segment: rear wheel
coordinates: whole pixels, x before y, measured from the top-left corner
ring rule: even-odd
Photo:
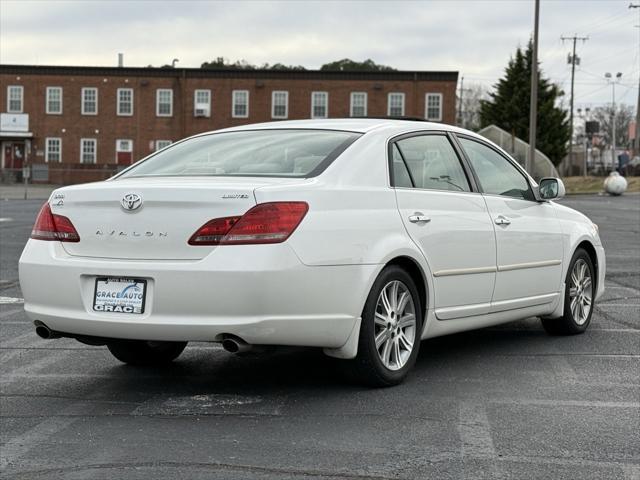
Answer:
[[[123,363],[139,366],[153,366],[167,364],[176,359],[183,351],[187,345],[187,342],[161,342],[149,341],[127,340],[119,340],[108,344],[107,346],[112,355]]]
[[[557,319],[542,319],[542,325],[546,332],[552,335],[571,335],[585,332],[589,325],[593,311],[593,303],[595,296],[595,270],[591,259],[585,250],[579,248],[574,254],[570,264],[565,282],[565,293],[564,312],[562,317]]]
[[[396,385],[403,381],[415,363],[419,351],[422,321],[422,308],[415,284],[409,274],[399,266],[389,266],[384,269],[375,282],[367,299],[363,312],[359,340],[357,357],[351,362],[352,372],[358,381],[371,386],[380,387]]]

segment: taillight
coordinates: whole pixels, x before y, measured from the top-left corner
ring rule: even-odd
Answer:
[[[189,240],[189,245],[230,245],[253,244],[270,244],[284,242],[296,229],[308,211],[308,204],[304,202],[270,202],[256,205],[240,217],[228,217],[211,220],[198,229]]]
[[[228,217],[215,219],[208,222],[201,227],[190,239],[188,243],[191,245],[219,245],[224,236],[228,233],[231,228],[241,217],[237,216],[235,217]]]
[[[64,216],[52,213],[48,201],[42,207],[38,215],[34,226],[31,233],[31,239],[55,241],[70,242],[79,242],[80,238],[75,228],[70,220]]]

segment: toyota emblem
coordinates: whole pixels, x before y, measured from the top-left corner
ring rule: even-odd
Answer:
[[[128,193],[122,198],[121,203],[122,207],[127,211],[133,211],[137,209],[142,206],[142,198],[140,195],[133,193]]]

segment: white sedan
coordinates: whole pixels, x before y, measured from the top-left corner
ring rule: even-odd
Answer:
[[[92,345],[105,345],[122,362],[139,365],[166,363],[178,357],[189,341],[221,342],[226,351],[243,352],[258,344],[321,347],[327,355],[347,360],[344,366],[365,383],[381,386],[399,383],[415,363],[422,339],[538,316],[550,334],[577,334],[588,329],[595,300],[604,292],[605,256],[596,225],[582,214],[552,201],[565,193],[560,179],[544,178],[539,185],[502,149],[474,133],[446,125],[396,120],[338,119],[313,121],[292,121],[245,126],[197,135],[174,144],[146,158],[107,181],[56,189],[42,208],[20,261],[20,279],[26,310],[41,338],[71,337]]]

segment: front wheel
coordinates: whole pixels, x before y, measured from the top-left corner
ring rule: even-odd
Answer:
[[[549,335],[570,335],[584,333],[589,326],[593,310],[595,295],[595,270],[591,259],[585,250],[579,248],[574,254],[570,263],[565,283],[564,313],[562,317],[557,319],[542,319],[542,326]]]
[[[420,298],[414,282],[409,274],[403,269],[397,266],[389,266],[384,269],[374,283],[363,309],[357,356],[351,363],[352,371],[357,380],[370,386],[378,387],[391,386],[401,383],[415,363],[419,349],[423,318]]]
[[[137,366],[155,366],[167,364],[176,359],[183,351],[187,345],[187,342],[172,342],[128,340],[117,340],[107,345],[108,349],[114,357],[124,363]]]

